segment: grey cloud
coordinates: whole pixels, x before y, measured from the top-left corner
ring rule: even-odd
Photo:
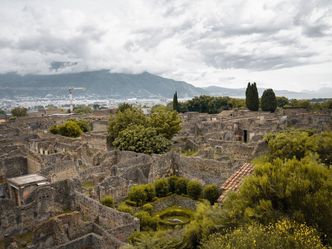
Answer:
[[[227,69],[231,68],[240,69],[246,68],[247,69],[259,71],[264,70],[273,70],[283,68],[287,68],[306,64],[311,57],[315,55],[315,53],[303,53],[299,55],[293,54],[286,56],[268,55],[260,54],[256,55],[244,54],[245,55],[237,54],[233,54],[225,52],[211,55],[207,54],[205,60],[207,64],[217,68]]]

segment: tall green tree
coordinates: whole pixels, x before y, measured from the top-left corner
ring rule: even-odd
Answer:
[[[178,112],[179,110],[179,106],[177,94],[177,90],[174,94],[173,99],[173,110]]]
[[[157,130],[158,134],[163,135],[165,138],[170,139],[181,130],[181,120],[177,112],[169,110],[167,107],[163,106],[159,106],[155,108],[154,108],[149,119],[148,118],[149,124],[149,125]]]
[[[123,111],[118,111],[115,115],[110,117],[108,131],[108,142],[111,143],[117,138],[120,132],[133,125],[141,125],[146,126],[147,122],[147,119],[143,112],[139,109],[134,107],[129,107],[131,108],[126,108],[125,107]]]
[[[249,82],[246,89],[246,105],[249,110],[254,111],[258,111],[259,107],[259,99],[257,87],[255,82],[252,84]]]
[[[273,112],[276,110],[277,106],[277,100],[274,92],[273,89],[266,89],[263,93],[261,100],[261,107],[262,111],[266,111]]]
[[[142,125],[133,125],[121,131],[120,131],[118,135],[112,144],[121,150],[127,150],[142,153],[150,154],[154,153],[158,154],[163,153],[168,151],[171,144],[170,140],[167,139],[163,136],[159,134],[155,128],[151,127],[147,127],[147,128]]]

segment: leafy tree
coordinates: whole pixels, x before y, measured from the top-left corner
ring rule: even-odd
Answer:
[[[259,99],[258,92],[257,88],[256,83],[251,84],[250,82],[249,82],[246,89],[246,104],[247,108],[251,111],[258,111],[259,107]]]
[[[285,219],[279,221],[275,224],[264,226],[256,224],[247,225],[236,229],[226,234],[215,234],[209,237],[207,240],[203,241],[201,248],[204,249],[218,249],[222,248],[237,249],[246,249],[250,248],[261,249],[315,249],[327,249],[321,242],[318,233],[314,228],[306,226],[305,224],[300,224],[290,220]]]
[[[119,105],[117,109],[117,112],[123,112],[128,109],[135,109],[135,108],[132,104],[126,103],[123,103],[119,104]]]
[[[217,186],[218,185],[212,184],[207,184],[209,185],[205,185],[203,191],[203,195],[205,199],[209,200],[210,204],[212,205],[218,200],[220,193],[219,195],[219,190]]]
[[[331,167],[332,163],[332,132],[327,132],[327,131],[320,134],[316,134],[312,136],[309,138],[307,143],[311,145],[313,147],[309,147],[315,152],[319,155],[320,161],[329,167]]]
[[[113,145],[121,150],[126,150],[149,154],[155,153],[158,154],[163,153],[168,151],[171,144],[170,141],[161,135],[158,134],[156,129],[151,127],[146,128],[141,125],[133,125],[120,132],[115,140],[114,139]]]
[[[187,192],[189,196],[195,200],[198,200],[200,197],[202,193],[202,186],[198,181],[194,180],[190,180],[188,183],[187,188]]]
[[[13,109],[12,108],[11,112],[14,117],[20,117],[27,116],[27,108],[23,107],[17,107]]]
[[[6,112],[4,110],[0,109],[0,115],[6,115]]]
[[[324,167],[316,161],[309,157],[306,157],[300,160],[292,159],[285,161],[277,159],[271,163],[267,162],[256,165],[254,175],[247,178],[241,187],[239,192],[233,196],[227,197],[223,204],[226,211],[229,210],[223,214],[223,218],[222,223],[231,224],[234,222],[246,222],[253,220],[266,224],[273,222],[283,217],[288,217],[300,223],[305,223],[310,226],[316,227],[318,232],[322,234],[322,238],[332,244],[332,228],[329,221],[332,221],[332,177],[331,170]]]
[[[179,105],[178,101],[177,92],[175,92],[173,98],[173,103],[172,101],[173,106],[173,110],[178,112],[179,110]]]
[[[274,91],[271,89],[266,89],[263,93],[261,100],[261,109],[264,111],[274,112],[276,110],[277,106],[277,100]]]
[[[114,200],[112,196],[110,195],[106,195],[101,198],[101,203],[106,206],[111,207],[113,207],[114,203]]]
[[[136,108],[128,108],[123,111],[118,111],[116,115],[115,116],[111,116],[109,121],[108,138],[108,142],[111,143],[117,138],[120,132],[126,129],[130,126],[135,125],[141,125],[145,126],[147,124],[147,120],[146,117],[142,111]]]
[[[309,132],[300,130],[290,130],[282,132],[275,133],[271,133],[267,134],[264,138],[268,145],[269,151],[268,155],[271,160],[279,158],[286,159],[291,159],[294,157],[298,159],[302,158],[312,150],[313,145],[307,142],[311,134]]]
[[[277,107],[283,108],[284,107],[289,104],[289,102],[288,98],[281,96],[283,97],[276,97],[277,101]]]
[[[179,116],[176,111],[169,111],[167,107],[161,106],[159,107],[154,109],[151,115],[149,120],[150,126],[155,128],[158,134],[162,135],[163,136],[168,139],[171,139],[174,135],[180,131],[181,127],[181,120]]]
[[[329,167],[332,163],[332,158],[331,154],[332,148],[332,132],[328,131],[321,133],[317,134],[313,134],[309,131],[297,130],[291,130],[275,133],[270,133],[265,136],[265,140],[268,144],[269,152],[267,155],[269,158],[271,160],[279,158],[284,159],[290,159],[294,157],[300,159],[307,155],[313,154],[317,154],[320,160],[324,164]]]
[[[167,195],[168,195],[169,191],[169,187],[168,180],[166,179],[159,179],[155,181],[154,186],[155,184],[156,195],[159,197],[163,197]]]

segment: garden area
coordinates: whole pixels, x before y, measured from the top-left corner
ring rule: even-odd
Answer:
[[[130,188],[127,199],[116,205],[111,196],[104,196],[101,201],[104,205],[116,208],[120,211],[129,213],[140,219],[140,228],[141,232],[135,233],[131,236],[133,241],[145,234],[164,231],[181,230],[188,224],[193,221],[196,210],[200,203],[204,203],[208,205],[213,205],[219,197],[219,191],[217,186],[213,184],[208,184],[204,186],[198,181],[176,176],[159,179],[152,183],[140,185],[134,185]]]

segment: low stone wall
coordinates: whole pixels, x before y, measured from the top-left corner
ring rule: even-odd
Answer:
[[[190,179],[196,179],[200,181],[204,184],[209,184],[213,183],[219,185],[223,183],[239,166],[237,163],[223,162],[215,160],[210,160],[204,159],[197,157],[181,157],[179,164],[179,173],[180,175]]]
[[[82,248],[86,248],[103,249],[107,249],[107,248],[111,249],[115,249],[117,247],[110,247],[106,245],[105,244],[102,237],[93,233],[90,233],[81,237],[64,244],[53,248],[56,249],[65,249]]]
[[[188,209],[193,210],[195,210],[198,202],[194,200],[191,199],[191,198],[178,195],[170,195],[172,196],[163,197],[152,203],[154,208],[153,211],[154,213],[157,212],[161,211],[169,207],[173,206],[177,206]]]
[[[102,227],[110,231],[118,228],[123,226],[127,226],[128,233],[134,232],[135,230],[139,230],[139,220],[127,213],[120,212],[115,209],[105,206],[101,204],[97,201],[85,196],[84,194],[75,191],[73,202],[77,209],[79,209],[82,215],[87,219],[91,221],[96,223]],[[127,240],[127,237],[121,239]]]

